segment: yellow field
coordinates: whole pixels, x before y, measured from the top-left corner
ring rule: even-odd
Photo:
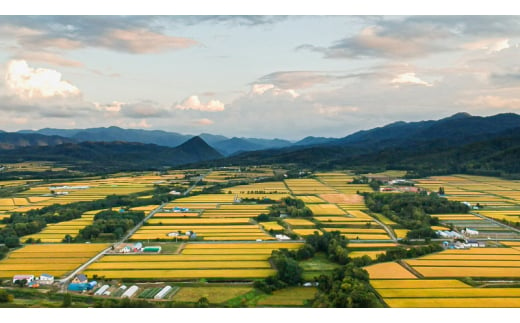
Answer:
[[[520,260],[520,255],[493,255],[491,254],[483,255],[468,254],[464,255],[444,254],[434,254],[426,256],[419,258],[422,260],[458,260],[462,261],[475,260],[496,260],[500,261],[509,260]]]
[[[414,260],[406,260],[407,263],[412,266],[435,266],[458,267],[497,267],[495,266],[504,267],[520,267],[520,259],[516,261],[508,261],[504,260],[500,261],[488,260],[462,260],[429,260],[418,259]]]
[[[185,246],[183,250],[194,249],[212,249],[210,250],[219,249],[269,249],[271,250],[283,248],[292,249],[296,249],[304,245],[300,242],[278,242],[276,243],[215,243],[190,243]]]
[[[147,221],[147,223],[152,225],[154,224],[177,225],[194,225],[217,224],[250,224],[250,218],[185,218],[153,218]]]
[[[407,234],[410,230],[406,229],[395,229],[393,230],[398,239],[402,239],[406,238]]]
[[[158,212],[153,215],[153,218],[170,218],[189,217],[198,217],[199,215],[199,213],[191,212],[169,212],[161,213],[163,212]]]
[[[83,273],[89,277],[96,275],[99,277],[105,277],[105,279],[137,278],[148,279],[169,279],[182,280],[189,279],[212,278],[241,279],[264,278],[274,274],[277,272],[272,269],[210,269],[208,270],[88,270]]]
[[[359,251],[349,252],[349,257],[353,258],[362,257],[366,255],[372,259],[376,259],[378,254],[384,254],[385,252],[384,250],[380,250],[378,251]]]
[[[417,278],[410,272],[400,265],[394,262],[389,262],[387,263],[382,263],[369,266],[364,268],[368,272],[371,279],[412,279]]]
[[[105,255],[96,263],[111,262],[109,263],[120,262],[138,263],[141,262],[157,262],[180,261],[255,261],[260,261],[267,260],[270,255],[225,255],[196,255],[174,254],[153,254],[149,255],[143,254],[136,255],[130,254],[124,254],[120,255]]]
[[[323,228],[324,231],[330,231],[328,232],[334,231],[338,231],[341,233],[348,233],[367,234],[386,234],[386,231],[383,229],[376,229],[356,228]]]
[[[353,234],[342,234],[350,240],[390,240],[390,238],[388,235],[384,234],[357,234],[351,233]]]
[[[376,280],[371,279],[370,283],[374,288],[379,289],[418,289],[447,288],[467,288],[472,289],[472,287],[458,280],[435,280],[417,279],[407,280],[403,279],[387,280]]]
[[[147,205],[149,206],[144,206],[134,207],[129,210],[136,211],[143,211],[148,212],[153,210],[160,206],[158,205]]]
[[[269,261],[230,261],[224,260],[222,261],[184,261],[156,262],[116,262],[112,263],[106,262],[100,262],[90,265],[86,270],[119,270],[124,269],[137,270],[160,269],[217,269],[250,268],[271,268]]]
[[[317,229],[293,229],[292,231],[296,234],[302,237],[309,235],[313,235],[315,231],[316,232],[320,235],[323,234],[322,231],[321,231]]]
[[[0,262],[0,278],[11,278],[13,274],[19,274],[21,273],[39,275],[46,273],[59,277],[74,269],[95,255],[109,246],[108,244],[37,244],[33,245],[27,245],[9,254],[8,258],[4,259]]]
[[[500,243],[506,246],[515,247],[516,247],[520,246],[520,241],[501,241]]]
[[[315,225],[316,224],[310,221],[311,220],[303,219],[291,218],[289,219],[287,218],[283,220],[283,221],[288,224],[292,227],[314,227]]]
[[[324,200],[330,203],[336,203],[355,204],[364,204],[364,200],[363,196],[356,194],[321,194],[320,197]]]
[[[459,298],[398,298],[394,299],[385,299],[385,301],[391,308],[516,308],[520,307],[520,298]]]
[[[306,206],[313,212],[313,214],[317,216],[322,215],[346,215],[345,211],[341,209],[337,206],[333,204],[314,204]]]
[[[200,194],[202,195],[198,195],[187,197],[177,199],[173,202],[176,204],[189,203],[233,203],[234,201],[234,195],[230,194]]]
[[[170,203],[169,203],[164,206],[164,209],[172,209],[176,207],[183,208],[193,209],[197,210],[202,209],[213,209],[217,208],[219,204],[217,203],[189,203],[185,202],[181,203],[176,200]]]
[[[298,196],[297,198],[302,200],[305,204],[322,203],[326,202],[322,199],[316,196],[310,195],[305,196],[305,195],[303,196]]]
[[[498,265],[495,267],[434,267],[419,266],[413,268],[425,277],[492,277],[496,278],[509,277],[520,277],[520,267],[499,267]]]
[[[489,255],[503,255],[507,254],[516,255],[520,255],[520,252],[516,250],[509,248],[474,248],[470,249],[449,249],[441,252],[440,254],[449,255],[447,254],[464,255],[470,254]]]
[[[278,231],[283,231],[284,229],[284,227],[280,225],[276,222],[261,222],[260,225],[267,231],[271,230]]]
[[[390,248],[398,246],[398,244],[394,243],[383,243],[377,242],[379,243],[349,243],[348,248],[351,249],[360,249],[379,248]]]

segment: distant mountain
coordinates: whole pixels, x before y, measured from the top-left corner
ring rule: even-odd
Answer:
[[[207,144],[203,139],[198,136],[195,136],[182,144],[175,148],[179,152],[181,152],[192,158],[202,161],[203,160],[211,160],[218,159],[224,156]]]
[[[311,136],[308,136],[297,142],[292,145],[297,146],[305,146],[318,145],[330,143],[338,139],[334,138],[318,137]]]
[[[147,143],[170,147],[175,147],[181,144],[187,140],[194,137],[193,135],[185,135],[174,132],[170,132],[159,130],[129,129],[125,129],[114,126],[109,127],[103,127],[83,129],[60,129],[46,128],[38,130],[24,130],[18,131],[18,133],[31,134],[55,135],[69,138],[79,142],[89,141],[100,142],[122,141],[129,142]],[[285,147],[291,145],[290,141],[279,139],[239,138],[243,140],[236,148],[230,148],[230,144],[225,142],[230,138],[220,135],[216,135],[204,133],[199,136],[207,143],[217,149],[221,146],[227,146],[224,150],[228,155],[240,151],[247,151],[260,149],[277,148]]]
[[[264,146],[257,144],[241,138],[233,137],[233,138],[217,142],[212,144],[212,146],[223,154],[227,156],[239,152],[251,151],[264,149]]]
[[[105,171],[159,168],[165,166],[173,166],[210,160],[223,157],[219,153],[209,146],[200,137],[194,137],[175,148],[160,146],[153,144],[132,143],[124,142],[91,142],[69,143],[46,147],[34,146],[2,151],[0,162],[14,162],[38,160],[52,161],[72,165],[72,168],[80,168],[84,170],[97,170]]]
[[[14,149],[22,147],[27,147],[42,146],[46,147],[65,143],[74,142],[71,139],[57,136],[48,136],[37,134],[10,133],[5,132],[0,132],[0,149]]]
[[[467,113],[458,113],[453,116],[435,121],[431,120],[427,121],[413,122],[397,122],[381,127],[359,132],[331,142],[334,145],[350,146],[355,145],[368,145],[379,148],[393,147],[405,144],[419,144],[426,141],[436,140],[440,143],[442,142],[446,147],[458,144],[464,144],[486,139],[493,135],[509,129],[520,127],[520,115],[509,113],[499,114],[488,117],[472,116]]]
[[[289,147],[242,153],[219,161],[220,165],[239,164],[285,163],[296,163],[304,167],[331,168],[342,167],[340,168],[358,167],[365,168],[376,167],[380,169],[414,169],[426,173],[435,170],[441,172],[469,170],[483,172],[493,171],[492,165],[496,165],[498,172],[513,172],[517,169],[513,165],[517,164],[512,157],[517,153],[516,146],[520,147],[520,134],[520,116],[516,114],[500,114],[488,117],[476,117],[462,112],[449,117],[435,121],[407,122],[396,122],[386,126],[358,132],[344,138],[326,141],[322,144]],[[493,163],[486,158],[497,155],[505,156],[506,160],[501,161],[497,159]],[[476,151],[472,146],[487,151],[487,156],[472,153]],[[506,142],[507,146],[499,146],[500,142]],[[464,151],[472,152],[465,157]],[[312,143],[313,137],[306,142]],[[507,153],[502,149],[507,149]]]

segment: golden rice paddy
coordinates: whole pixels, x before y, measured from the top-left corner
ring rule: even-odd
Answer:
[[[397,263],[393,262],[388,262],[386,263],[382,263],[369,266],[364,268],[368,272],[371,279],[413,279],[417,277],[403,267]]]

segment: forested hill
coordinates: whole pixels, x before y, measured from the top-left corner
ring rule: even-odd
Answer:
[[[233,164],[238,165],[270,163],[295,163],[301,166],[322,169],[347,168],[354,168],[362,170],[397,169],[413,170],[417,176],[436,174],[455,173],[473,173],[500,176],[510,174],[520,174],[520,127],[495,134],[489,139],[484,139],[465,144],[450,143],[447,139],[427,139],[413,143],[407,142],[402,144],[384,148],[368,145],[355,145],[333,146],[326,145],[316,146],[299,149],[288,149],[268,150],[246,153],[216,161],[218,164],[225,165]]]
[[[47,147],[28,147],[2,151],[0,162],[7,163],[26,161],[54,161],[71,165],[75,168],[96,171],[132,170],[158,168],[165,166],[175,166],[219,158],[223,156],[208,145],[200,137],[195,137],[175,148],[159,146],[152,144],[131,143],[123,142],[93,142],[69,143]]]

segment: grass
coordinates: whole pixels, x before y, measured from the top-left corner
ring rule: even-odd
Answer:
[[[216,304],[220,304],[235,298],[251,292],[253,288],[246,286],[234,286],[230,287],[224,286],[211,286],[205,287],[181,287],[179,291],[174,295],[173,300],[180,302],[196,302],[202,297],[206,297],[210,303]]]
[[[341,266],[327,259],[327,256],[323,253],[317,253],[313,258],[301,261],[299,263],[302,268],[305,272],[310,271],[314,272],[319,271],[332,271]]]
[[[268,295],[257,302],[257,306],[304,306],[308,300],[312,300],[315,296],[317,289],[313,287],[291,287],[275,291],[270,295]]]

